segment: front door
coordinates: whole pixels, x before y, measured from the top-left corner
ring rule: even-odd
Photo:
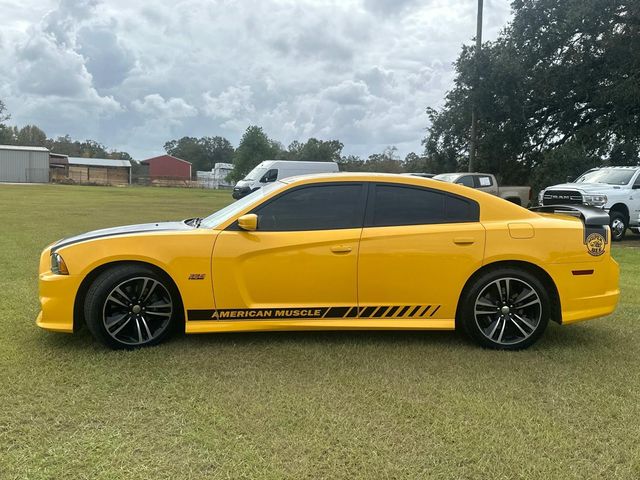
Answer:
[[[234,223],[219,235],[214,246],[212,265],[213,286],[218,320],[250,320],[340,318],[357,305],[357,260],[359,241],[362,230],[366,192],[364,185],[359,183],[328,183],[298,187],[288,190],[258,206],[251,213],[258,214],[258,226],[256,231],[243,231]]]
[[[457,302],[464,284],[474,271],[482,265],[485,237],[484,227],[479,223],[479,206],[475,201],[434,189],[394,184],[375,184],[369,194],[369,202],[360,247],[358,272],[360,316],[367,318],[393,318],[405,320],[430,321],[434,328],[453,328]]]

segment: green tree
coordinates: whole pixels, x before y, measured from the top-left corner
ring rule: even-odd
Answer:
[[[372,172],[391,173],[403,173],[404,171],[403,165],[397,151],[397,147],[392,146],[384,149],[382,153],[371,154],[368,158],[366,164],[366,170]]]
[[[229,176],[229,181],[237,181],[245,177],[245,175],[261,162],[270,159],[275,159],[282,153],[282,148],[279,143],[272,140],[266,135],[261,127],[255,126],[249,126],[242,137],[238,147],[235,151],[233,158],[234,167]]]
[[[131,160],[131,156],[126,152],[109,150],[103,145],[93,140],[86,140],[82,142],[73,139],[68,135],[52,139],[47,139],[45,145],[51,152],[62,154],[74,157],[95,158],[106,158]]]
[[[467,162],[472,88],[476,67],[479,75],[475,97],[478,107],[478,169],[494,173],[504,182],[527,182],[538,168],[549,169],[549,162],[567,162],[581,151],[587,165],[596,157],[604,164],[637,164],[640,157],[640,2],[627,0],[516,0],[512,4],[513,20],[495,42],[486,42],[478,59],[474,57],[472,47],[464,47],[457,61],[454,87],[446,95],[444,107],[438,111],[429,108],[430,125],[424,143],[426,157],[438,168],[464,169]],[[550,152],[570,144],[566,149],[554,155]]]
[[[396,146],[385,148],[383,152],[370,155],[365,161],[360,157],[353,155],[342,157],[339,162],[340,171],[365,172],[398,173],[402,173],[405,171],[403,163],[398,155]]]
[[[46,133],[35,125],[27,125],[21,128],[20,128],[17,134],[16,141],[17,145],[32,146],[46,146],[47,140]]]
[[[213,169],[216,163],[233,163],[234,148],[230,142],[226,138],[219,136],[215,136],[213,137],[202,137],[200,140],[207,154],[208,170]]]
[[[430,166],[427,157],[418,155],[414,152],[408,153],[402,163],[404,171],[409,172],[432,173],[430,170]]]
[[[559,147],[545,151],[533,172],[531,176],[531,186],[536,193],[546,186],[566,182],[569,178],[574,179],[589,169],[602,165],[602,160],[596,155],[590,154],[585,147],[577,142],[568,142]]]
[[[199,170],[204,171],[209,171],[214,168],[215,163],[232,163],[234,150],[230,142],[224,137],[217,136],[200,138],[190,137],[183,137],[179,139],[166,142],[164,148],[167,153],[174,156],[188,161],[192,163],[194,173]]]
[[[354,155],[342,156],[338,163],[340,171],[355,172],[365,171],[365,160],[358,156]]]
[[[4,103],[1,99],[0,102],[0,144],[11,144],[15,143],[15,127],[6,126],[4,122],[10,119],[10,116]]]
[[[10,119],[10,115],[7,110],[6,106],[2,100],[0,100],[0,125],[1,125],[6,121]]]
[[[199,170],[210,170],[208,167],[209,163],[207,157],[205,149],[201,144],[198,138],[185,136],[179,139],[167,141],[164,145],[164,149],[168,154],[187,161],[191,162],[193,166],[192,171],[194,173]]]
[[[328,161],[339,162],[341,159],[341,153],[344,145],[338,140],[333,140],[325,141],[314,138],[309,138],[304,144],[297,141],[292,142],[289,146],[285,155],[286,159],[290,160],[305,161]]]

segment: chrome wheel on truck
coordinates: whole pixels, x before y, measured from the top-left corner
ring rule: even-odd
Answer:
[[[627,226],[625,217],[622,213],[615,211],[610,212],[610,224],[612,241],[619,241],[623,240],[626,232]]]

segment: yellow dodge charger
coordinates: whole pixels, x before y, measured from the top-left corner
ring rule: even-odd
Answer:
[[[482,346],[503,349],[524,349],[539,339],[551,319],[563,325],[612,313],[619,299],[618,265],[610,255],[610,236],[607,213],[585,206],[560,206],[531,211],[496,197],[462,186],[412,176],[344,173],[290,178],[270,184],[205,218],[104,229],[57,241],[42,252],[39,270],[40,312],[36,324],[48,330],[71,333],[85,324],[97,339],[112,348],[131,348],[156,344],[180,328],[189,333],[283,330],[461,329]]]

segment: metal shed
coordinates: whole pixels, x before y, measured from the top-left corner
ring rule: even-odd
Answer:
[[[43,147],[29,146],[0,145],[0,182],[31,183],[49,183],[49,150]]]

